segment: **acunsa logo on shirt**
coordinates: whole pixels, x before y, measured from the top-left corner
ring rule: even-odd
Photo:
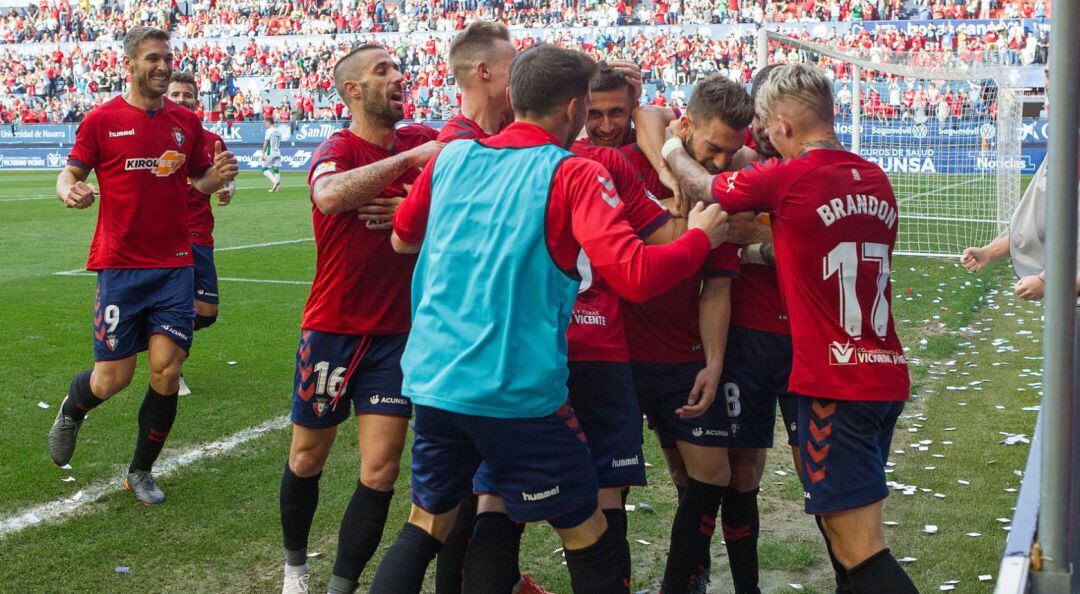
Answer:
[[[154,175],[158,177],[167,177],[179,170],[186,160],[186,155],[175,150],[167,150],[160,156],[156,158],[137,158],[127,159],[125,163],[125,171],[149,170]]]

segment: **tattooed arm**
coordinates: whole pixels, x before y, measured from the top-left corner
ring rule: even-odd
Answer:
[[[373,163],[334,175],[325,176],[317,180],[312,190],[312,196],[316,205],[323,214],[332,214],[351,211],[371,202],[389,185],[411,168],[423,166],[444,144],[430,141],[422,145]]]
[[[698,202],[711,202],[711,188],[713,181],[713,176],[687,153],[684,148],[680,147],[672,151],[666,158],[667,164],[677,180],[681,191],[682,202],[687,210]]]

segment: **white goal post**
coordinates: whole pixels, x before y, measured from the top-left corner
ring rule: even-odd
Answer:
[[[957,258],[965,247],[985,245],[1005,231],[1020,197],[1021,172],[1025,165],[1021,151],[1022,128],[1020,95],[1013,85],[1017,70],[995,64],[962,63],[955,54],[943,52],[896,52],[882,48],[846,49],[790,37],[762,27],[758,39],[758,64],[802,62],[821,66],[835,81],[838,137],[849,149],[879,164],[889,176],[895,190],[901,223],[895,254]]]

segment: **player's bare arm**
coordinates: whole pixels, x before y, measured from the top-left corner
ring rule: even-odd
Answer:
[[[661,182],[674,193],[675,198],[670,205],[674,216],[679,217],[685,216],[685,212],[682,207],[681,191],[675,177],[661,155],[661,149],[665,140],[665,131],[669,125],[677,119],[673,110],[669,108],[654,106],[644,106],[634,109],[633,118],[638,146],[656,171]]]
[[[702,415],[714,402],[721,378],[731,313],[730,289],[732,282],[730,278],[706,278],[703,284],[699,304],[699,326],[703,349],[706,357],[706,366],[698,374],[686,404],[675,412],[681,418],[691,418]]]
[[[981,247],[971,247],[964,250],[961,259],[961,263],[970,273],[979,273],[990,263],[994,261],[1008,256],[1010,252],[1010,243],[1008,233]]]
[[[771,226],[760,221],[754,213],[748,211],[732,214],[729,218],[729,242],[745,246],[740,253],[740,262],[746,264],[775,265],[775,255],[773,247]]]
[[[56,185],[56,193],[61,202],[69,208],[83,209],[87,208],[93,204],[98,193],[97,187],[84,181],[89,177],[90,170],[72,165],[67,165],[65,169],[59,174]]]
[[[430,141],[422,145],[371,164],[332,176],[325,176],[316,181],[312,193],[313,200],[323,214],[334,214],[351,211],[370,203],[391,183],[411,168],[424,166],[445,144],[435,141]]]
[[[394,232],[391,236],[391,245],[395,252],[402,254],[414,254],[419,253],[423,242],[409,243],[404,241]]]
[[[211,166],[203,175],[191,179],[191,184],[196,190],[205,194],[214,194],[225,187],[227,183],[235,179],[238,174],[238,161],[234,154],[229,151],[223,150],[222,143],[216,142],[214,152],[214,158]]]
[[[713,176],[687,153],[680,139],[678,144],[672,142],[665,158],[667,164],[677,181],[681,191],[682,200],[684,204],[693,204],[710,201],[710,196]],[[669,126],[668,134],[670,139],[679,138]]]

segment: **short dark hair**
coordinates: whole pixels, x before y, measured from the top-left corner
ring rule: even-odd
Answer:
[[[353,58],[360,53],[369,50],[375,49],[386,50],[386,47],[380,44],[372,43],[364,43],[357,46],[339,59],[335,64],[332,71],[335,88],[343,102],[348,103],[348,99],[345,95],[343,87],[344,80],[342,71],[344,67]]]
[[[582,98],[588,95],[590,82],[596,70],[596,63],[582,52],[560,48],[547,44],[540,44],[517,55],[512,63],[510,78],[510,100],[514,111],[519,113],[528,112],[541,117],[550,114],[573,98]]]
[[[198,94],[198,86],[197,81],[193,74],[186,71],[175,70],[170,77],[170,83],[185,84],[191,85]]]
[[[751,82],[751,87],[750,96],[752,101],[756,99],[757,93],[762,84],[767,80],[770,73],[783,64],[769,64],[759,69],[753,76]]]
[[[166,42],[170,41],[169,33],[153,27],[139,26],[131,29],[126,33],[123,44],[124,54],[133,59],[137,57],[137,52],[139,47],[142,42],[148,39],[152,39],[161,40]]]
[[[272,116],[267,116],[265,119],[265,123],[270,124],[274,124],[276,119]]]
[[[754,105],[742,84],[737,83],[721,74],[714,74],[697,84],[687,104],[687,112],[691,118],[703,123],[713,118],[720,118],[723,123],[734,129],[745,128],[750,125],[754,115]]]
[[[590,83],[590,91],[597,92],[616,90],[623,88],[630,92],[632,88],[623,75],[609,66],[601,65],[598,68]]]
[[[453,76],[460,81],[464,77],[481,55],[486,58],[490,56],[489,52],[494,42],[500,40],[510,41],[509,28],[501,22],[485,21],[478,20],[471,23],[455,36],[449,47],[448,60]]]

